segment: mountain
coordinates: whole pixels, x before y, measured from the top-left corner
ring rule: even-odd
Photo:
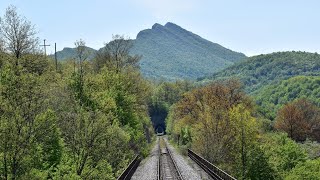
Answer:
[[[200,79],[199,83],[204,84],[215,80],[232,78],[236,78],[241,80],[245,86],[245,90],[249,93],[254,94],[260,90],[263,87],[267,85],[275,84],[283,80],[288,79],[295,76],[320,76],[320,55],[316,53],[298,52],[292,51],[294,52],[280,52],[269,54],[250,57],[243,61],[237,63],[219,72],[212,75],[212,76]]]
[[[254,95],[256,100],[257,104],[261,107],[260,110],[266,117],[270,119],[274,119],[278,110],[285,104],[300,98],[306,98],[320,107],[320,76],[296,76],[289,79],[281,81],[277,83],[263,87],[261,90]]]
[[[62,50],[61,51],[57,51],[57,59],[60,60],[64,60],[71,59],[75,58],[76,54],[76,48],[72,48],[66,47]],[[88,58],[88,60],[90,60],[94,58],[95,54],[98,51],[94,49],[89,47],[86,47],[87,50],[89,55]],[[54,58],[54,54],[52,55],[50,55],[50,57]]]
[[[169,22],[163,26],[157,23],[152,26],[152,29],[148,29],[140,31],[137,36],[131,53],[142,55],[140,63],[142,73],[147,77],[156,79],[163,78],[168,80],[179,79],[193,79],[214,73],[225,68],[246,57],[244,54],[232,51],[217,44],[204,39],[197,35],[184,29],[177,25]]]
[[[208,41],[193,33],[186,30],[175,24],[169,22],[163,26],[157,23],[152,26],[152,29],[143,30],[139,32],[135,40],[133,40],[133,47],[130,53],[133,54],[142,55],[142,58],[140,62],[141,72],[145,77],[153,79],[164,79],[168,80],[181,79],[194,79],[208,75],[223,69],[246,57],[244,54],[232,51],[218,44]],[[69,59],[75,57],[75,48],[65,48],[61,51],[57,52],[57,59],[62,60]],[[94,53],[97,51],[88,47],[89,51],[91,52],[90,59],[94,59]]]

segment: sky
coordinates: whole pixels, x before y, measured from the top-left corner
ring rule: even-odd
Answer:
[[[54,43],[57,43],[57,49],[60,50],[64,47],[74,47],[75,40],[83,39],[87,46],[98,49],[111,40],[113,34],[118,34],[135,39],[139,31],[150,28],[156,23],[164,24],[168,22],[172,22],[206,39],[238,52],[251,56],[279,51],[294,51],[320,52],[320,0],[315,0],[50,0],[0,0],[0,16],[3,17],[6,8],[10,5],[16,6],[19,14],[24,16],[35,25],[40,40],[46,39],[47,43],[51,45],[47,50],[48,54],[54,52]]]

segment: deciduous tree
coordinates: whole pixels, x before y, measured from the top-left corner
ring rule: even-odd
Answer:
[[[234,80],[228,80],[230,81],[216,82],[201,88],[195,89],[188,93],[184,94],[181,100],[174,105],[170,112],[168,122],[168,129],[174,138],[180,137],[184,144],[190,143],[192,148],[196,151],[201,154],[207,159],[217,165],[222,165],[224,170],[234,173],[237,172],[236,169],[241,168],[243,173],[239,176],[245,176],[247,163],[247,155],[251,145],[255,142],[257,131],[256,121],[250,113],[251,107],[251,103],[247,96],[242,92],[240,83]],[[183,138],[186,127],[190,127],[191,138]]]
[[[27,72],[23,70],[21,66],[16,67],[13,71],[12,65],[7,65],[1,69],[0,80],[0,97],[1,101],[0,112],[0,148],[1,164],[3,168],[0,169],[2,179],[15,179],[19,178],[27,172],[33,167],[38,167],[39,169],[46,170],[49,168],[58,164],[60,156],[59,152],[61,147],[59,135],[55,121],[54,113],[46,108],[46,99],[44,96],[43,91],[45,79],[37,74]],[[47,151],[43,154],[42,150]],[[45,135],[51,135],[49,137]]]
[[[320,129],[320,109],[305,99],[299,99],[299,100],[289,103],[283,106],[279,111],[276,120],[275,125],[276,129],[284,131],[288,133],[289,137],[297,141],[304,141],[308,137],[319,141],[319,137],[318,133]]]
[[[133,67],[137,68],[139,67],[138,63],[141,58],[141,56],[136,55],[132,55],[131,56],[130,51],[133,45],[133,41],[122,36],[118,35],[114,35],[109,43],[106,43],[104,48],[99,52],[98,53],[95,59],[95,66],[96,70],[98,70],[105,66],[112,70],[114,70],[117,72],[121,72],[123,68],[130,66]]]
[[[1,38],[4,45],[5,49],[14,54],[16,58],[16,60],[15,64],[18,65],[18,59],[23,55],[27,53],[30,53],[37,49],[38,43],[38,38],[36,37],[37,33],[33,25],[26,18],[22,16],[17,13],[17,9],[16,7],[11,5],[7,8],[4,16],[0,20],[0,38]]]

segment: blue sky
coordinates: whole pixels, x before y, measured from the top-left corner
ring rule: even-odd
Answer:
[[[172,22],[209,40],[220,44],[230,49],[250,55],[264,54],[276,51],[299,50],[311,52],[320,52],[320,1],[314,0],[51,0],[0,0],[0,13],[2,17],[5,11],[10,4],[14,5],[18,8],[18,12],[23,15],[34,24],[39,32],[39,37],[46,40],[52,45],[56,42],[60,51],[63,47],[73,47],[76,40],[81,38],[85,40],[88,46],[98,49],[111,39],[112,34],[122,34],[134,39],[140,30],[150,28],[155,23],[165,24],[167,22]],[[53,46],[48,49],[49,53],[54,51]]]

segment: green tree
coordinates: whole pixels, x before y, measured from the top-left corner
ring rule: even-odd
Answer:
[[[230,173],[238,175],[240,177],[245,177],[247,162],[247,156],[252,144],[257,140],[257,126],[256,119],[251,116],[251,102],[241,90],[241,86],[237,81],[229,80],[230,81],[217,82],[210,85],[193,90],[183,95],[181,100],[179,101],[171,108],[167,122],[168,124],[168,129],[175,140],[179,140],[187,141],[183,144],[190,143],[192,148],[213,163]],[[192,138],[182,138],[186,135],[185,131],[186,127],[191,127],[187,134]]]
[[[247,179],[256,180],[270,180],[277,179],[277,175],[271,164],[269,162],[269,157],[267,157],[265,153],[258,145],[254,145],[250,150],[248,153],[247,157],[247,168],[246,177]]]
[[[303,179],[314,180],[319,180],[320,178],[320,160],[319,158],[314,160],[309,160],[303,163],[298,164],[296,167],[291,170],[285,178],[287,180],[299,180]]]
[[[252,117],[249,111],[241,104],[240,104],[230,109],[229,114],[230,122],[229,127],[231,134],[227,135],[235,137],[233,143],[227,145],[234,150],[231,152],[235,157],[235,161],[237,165],[241,171],[238,176],[245,179],[247,175],[248,169],[249,157],[248,153],[252,150],[257,140],[258,131],[256,119]]]
[[[129,39],[124,38],[124,36],[118,35],[114,35],[109,43],[106,43],[104,48],[100,51],[98,52],[96,58],[95,56],[94,65],[96,70],[98,71],[105,66],[109,69],[112,70],[116,71],[117,73],[122,71],[123,69],[128,67],[129,66],[136,68],[140,67],[139,66],[138,63],[141,58],[141,56],[136,55],[132,56],[129,52],[133,45],[133,41]]]
[[[41,168],[46,169],[59,163],[59,148],[60,148],[58,131],[54,125],[55,119],[50,115],[46,116],[42,114],[47,111],[46,99],[42,90],[45,85],[46,79],[37,74],[27,72],[20,66],[16,66],[13,70],[12,65],[8,64],[2,68],[0,78],[0,96],[1,102],[0,113],[0,152],[3,156],[1,163],[3,167],[0,171],[4,179],[16,179],[23,175],[31,168],[30,164],[39,165],[34,158],[34,148],[38,148],[39,154],[39,159],[42,163]],[[40,136],[43,134],[49,134],[53,136],[50,140],[45,136]],[[50,150],[45,154],[39,152],[43,150]],[[49,123],[53,123],[50,128]]]
[[[272,167],[279,176],[279,177],[283,179],[290,170],[300,163],[305,162],[307,158],[307,155],[305,151],[294,141],[289,138],[288,138],[286,134],[272,133],[270,133],[263,136],[262,137],[260,141],[261,141],[261,147],[262,149],[265,153],[268,158],[269,156],[269,162],[272,166]]]

